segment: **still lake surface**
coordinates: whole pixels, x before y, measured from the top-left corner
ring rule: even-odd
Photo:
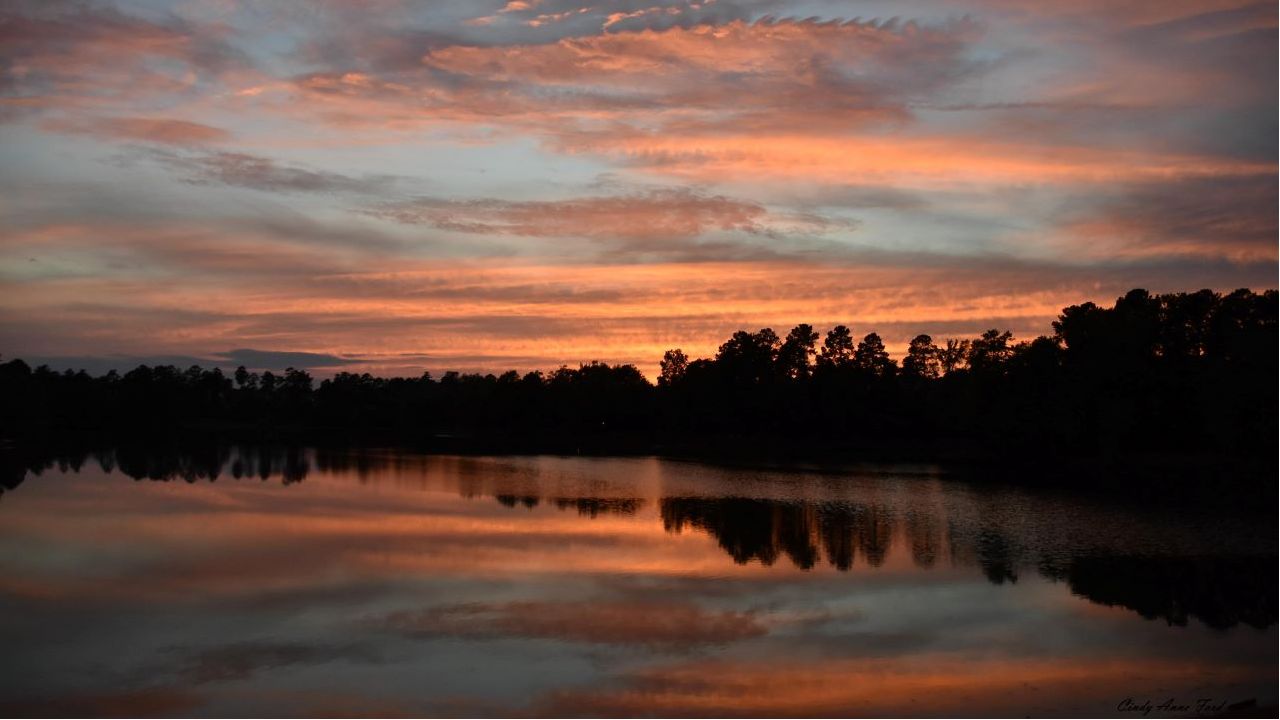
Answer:
[[[483,457],[231,447],[196,455],[119,450],[61,460],[40,472],[9,474],[0,507],[0,709],[10,713],[117,715],[1121,715],[1124,701],[1216,706],[1250,700],[1273,709],[1277,698],[1277,527],[1220,514],[1108,504],[1067,495],[958,482],[929,467],[859,467],[820,471],[735,469],[652,458]]]

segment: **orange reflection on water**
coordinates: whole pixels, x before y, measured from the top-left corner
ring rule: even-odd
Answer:
[[[953,482],[927,468],[794,471],[725,468],[655,459],[469,458],[380,453],[238,451],[209,452],[194,459],[116,453],[101,464],[170,481],[134,480],[81,461],[27,479],[0,499],[0,632],[18,652],[29,687],[0,683],[0,709],[61,708],[72,714],[237,714],[247,706],[268,714],[314,713],[321,695],[356,714],[453,715],[929,715],[1113,714],[1124,697],[1268,698],[1275,689],[1275,596],[1266,583],[1275,556],[1229,522],[1188,532],[1177,516],[1131,512],[1068,497]],[[74,669],[108,661],[116,671],[87,675]]]
[[[602,716],[785,716],[844,717],[1014,715],[1065,716],[1076,712],[1106,714],[1108,709],[1098,698],[1115,698],[1115,704],[1128,697],[1165,699],[1168,693],[1188,699],[1187,689],[1203,686],[1208,668],[1195,660],[1133,660],[982,658],[948,655],[917,655],[906,658],[886,658],[748,663],[695,661],[648,669],[635,673],[620,690],[558,693],[545,708],[549,715]],[[1256,683],[1268,676],[1261,669],[1240,665],[1215,667],[1218,676],[1251,677]]]

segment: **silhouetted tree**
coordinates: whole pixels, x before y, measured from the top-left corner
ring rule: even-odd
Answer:
[[[685,353],[680,348],[666,351],[660,364],[660,375],[658,381],[659,386],[670,386],[682,379],[687,371],[689,360]]]
[[[939,366],[943,374],[948,375],[959,370],[967,369],[971,342],[967,339],[948,339],[943,347],[939,348],[938,354]]]
[[[983,333],[981,337],[971,343],[969,348],[968,365],[973,370],[979,372],[999,370],[1012,354],[1012,350],[1009,344],[1013,334],[992,329]]]
[[[891,359],[879,335],[875,333],[870,333],[859,343],[855,351],[853,363],[855,367],[864,372],[880,377],[891,376],[896,370],[896,366]]]
[[[791,330],[782,344],[778,354],[778,361],[782,374],[793,379],[802,379],[807,378],[811,375],[813,358],[816,352],[816,344],[819,334],[808,324],[799,324]]]
[[[774,377],[775,362],[780,345],[780,341],[772,329],[765,328],[755,333],[740,331],[734,333],[730,339],[720,346],[716,359],[717,363],[736,384],[759,384],[768,381]]]
[[[903,359],[902,368],[904,375],[910,377],[930,380],[935,379],[940,375],[939,349],[934,343],[931,336],[921,333],[911,340],[909,346],[907,354]]]
[[[219,368],[147,366],[94,378],[84,371],[58,371],[12,359],[0,363],[0,442],[86,433],[121,435],[223,429],[254,433],[341,431],[340,436],[384,432],[444,447],[565,451],[668,448],[730,451],[801,447],[840,452],[963,453],[1001,457],[1014,453],[1040,457],[1070,454],[1114,460],[1133,457],[1200,457],[1265,469],[1274,467],[1277,430],[1277,291],[1238,290],[1224,295],[1210,291],[1154,295],[1139,288],[1117,299],[1111,308],[1089,303],[1066,307],[1053,325],[1053,335],[1016,343],[1008,331],[989,330],[976,339],[948,338],[940,348],[927,334],[914,337],[906,349],[900,374],[881,337],[871,332],[855,347],[847,326],[830,328],[814,365],[817,330],[800,323],[782,340],[769,328],[733,333],[713,358],[693,360],[677,349],[663,355],[657,390],[632,366],[594,362],[549,373],[462,374],[390,378],[341,371],[317,384],[304,368],[258,376],[239,366],[230,379]],[[262,472],[241,460],[241,473]],[[1245,492],[1272,492],[1254,483]]]
[[[837,325],[828,332],[824,340],[823,346],[818,362],[829,367],[844,367],[852,365],[854,356],[854,345],[850,329],[843,325]]]
[[[244,389],[256,389],[258,383],[258,379],[257,375],[249,372],[244,365],[237,366],[234,376],[235,382],[238,387]]]

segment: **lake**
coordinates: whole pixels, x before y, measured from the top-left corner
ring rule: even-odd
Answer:
[[[1251,700],[1274,715],[1277,698],[1277,545],[1275,521],[1244,521],[1225,513],[1134,505],[993,484],[969,485],[929,466],[868,466],[799,470],[729,468],[654,458],[462,457],[406,453],[225,446],[194,454],[124,449],[52,459],[38,473],[9,467],[0,501],[0,708],[12,714],[165,715],[560,715],[589,716],[1108,715],[1136,717],[1221,713]]]

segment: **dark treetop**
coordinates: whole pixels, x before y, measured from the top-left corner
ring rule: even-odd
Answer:
[[[345,373],[316,384],[305,371],[290,369],[281,375],[158,366],[93,377],[84,372],[58,372],[12,360],[0,365],[0,437],[47,440],[76,433],[129,434],[218,429],[243,433],[389,437],[452,449],[547,451],[734,453],[743,450],[983,459],[1011,457],[1212,459],[1268,469],[1277,461],[1277,293],[1240,290],[1223,296],[1210,291],[1157,295],[1134,289],[1108,309],[1089,303],[1066,308],[1053,324],[1054,335],[1021,342],[994,328],[977,338],[936,341],[925,334],[914,338],[901,364],[889,357],[875,332],[858,339],[843,325],[822,334],[802,323],[780,338],[772,329],[734,332],[713,358],[692,360],[678,349],[666,352],[656,386],[631,365],[590,364],[543,373],[489,375],[446,373],[443,377],[385,378]]]

